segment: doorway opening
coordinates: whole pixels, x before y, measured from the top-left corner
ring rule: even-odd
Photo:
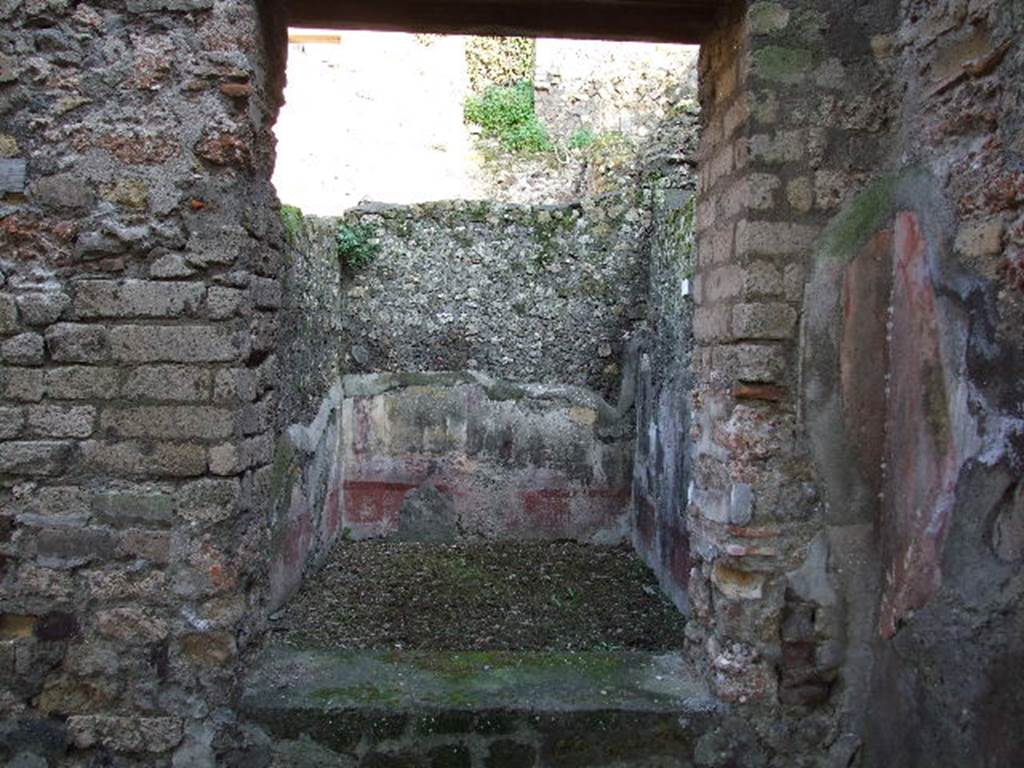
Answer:
[[[286,102],[278,126],[277,183],[290,250],[284,282],[281,428],[290,438],[274,492],[277,540],[273,569],[272,668],[290,653],[344,652],[350,670],[372,665],[374,675],[403,677],[408,652],[445,659],[428,683],[452,694],[451,654],[484,689],[496,667],[505,682],[530,678],[529,686],[581,685],[579,660],[610,670],[603,684],[643,711],[672,713],[695,693],[683,659],[689,563],[685,523],[696,168],[699,110],[694,46],[292,29]],[[557,670],[555,682],[536,670],[538,655]],[[655,687],[625,691],[639,673]],[[529,749],[540,755],[547,738],[532,734]],[[580,692],[558,694],[579,705]],[[657,689],[668,678],[679,690]]]

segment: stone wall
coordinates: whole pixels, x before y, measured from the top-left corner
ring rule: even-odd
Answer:
[[[273,443],[278,270],[283,244],[269,177],[273,156],[269,127],[280,100],[272,64],[281,38],[262,29],[255,4],[233,0],[129,0],[115,3],[17,2],[0,3],[0,255],[0,729],[0,762],[11,762],[23,750],[57,761],[71,748],[75,765],[131,753],[135,764],[167,764],[171,750],[193,765],[247,745],[230,711],[236,659],[258,626],[266,564],[265,508]]]
[[[632,453],[631,429],[623,414],[588,390],[578,387],[512,384],[474,372],[345,376],[341,459],[343,479],[342,526],[352,538],[395,536],[403,540],[450,541],[461,539],[570,539],[601,544],[616,544],[627,537]]]
[[[341,310],[345,325],[338,339],[346,370],[353,372],[402,372],[476,369],[506,380],[584,386],[615,402],[619,395],[625,346],[646,314],[647,270],[643,247],[651,216],[642,192],[630,189],[579,205],[530,207],[480,202],[435,203],[409,207],[379,206],[356,208],[338,223],[366,234],[369,262],[344,274]]]
[[[692,219],[694,210],[692,191],[679,189],[662,196],[662,204],[656,210],[657,225],[651,247],[650,318],[637,370],[636,393],[636,460],[633,484],[633,540],[635,547],[656,572],[663,587],[682,611],[689,611],[686,590],[689,566],[689,540],[684,519],[691,475],[687,453],[690,414],[684,405],[689,399],[692,382],[690,371],[692,340],[692,299],[690,294],[693,245]]]
[[[876,181],[851,201],[827,231],[807,294],[806,396],[812,444],[833,520],[846,524],[830,531],[849,603],[849,676],[859,680],[848,702],[849,722],[865,737],[863,764],[1011,766],[1019,761],[1022,669],[1024,510],[1019,480],[1024,463],[1021,325],[1024,305],[1019,279],[1024,227],[1024,144],[1021,140],[1024,11],[1014,2],[904,2],[892,32],[871,39],[875,56],[904,88],[891,158]]]
[[[694,365],[695,385],[691,455],[694,477],[687,518],[692,560],[688,594],[696,622],[691,638],[707,657],[719,694],[729,702],[778,701],[786,705],[820,706],[844,688],[839,676],[846,629],[836,584],[827,572],[829,505],[820,490],[804,430],[799,359],[804,284],[820,234],[836,209],[884,159],[894,103],[887,88],[886,69],[874,56],[868,40],[893,28],[891,9],[885,2],[859,11],[817,2],[754,3],[740,16],[727,20],[701,49],[702,105],[704,118],[697,220],[698,242]],[[801,724],[808,749],[845,748],[820,718]],[[780,719],[776,735],[797,726]]]
[[[555,135],[565,140],[584,129],[596,134],[617,133],[642,141],[654,135],[671,111],[696,96],[697,48],[689,46],[585,40],[541,39],[536,42],[534,73],[537,115]]]
[[[279,346],[278,407],[276,417],[277,438],[270,490],[271,567],[269,607],[275,610],[301,585],[303,578],[320,564],[340,530],[339,487],[341,480],[339,459],[341,370],[337,340],[343,326],[340,311],[341,279],[332,226],[287,210],[283,212],[288,241],[282,276],[281,338],[289,340]]]
[[[685,519],[691,472],[688,455],[689,412],[687,405],[692,387],[691,369],[693,304],[692,289],[695,249],[696,178],[689,163],[695,161],[698,114],[682,114],[664,123],[650,156],[663,163],[669,156],[683,159],[661,168],[653,194],[652,225],[646,256],[649,265],[648,314],[640,348],[636,380],[636,420],[637,426],[633,497],[633,545],[655,571],[663,588],[684,613],[689,610],[686,588],[689,572],[689,541]]]

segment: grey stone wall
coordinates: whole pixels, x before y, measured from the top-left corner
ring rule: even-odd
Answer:
[[[258,626],[267,563],[265,506],[272,457],[281,233],[269,176],[273,158],[270,125],[280,99],[271,65],[285,29],[265,35],[255,4],[238,0],[130,0],[110,3],[12,2],[0,3],[0,164],[27,166],[27,184],[7,184],[0,194],[0,659],[0,763],[86,764],[101,762],[169,765],[172,750],[191,765],[212,760],[215,740],[222,752],[245,748],[245,738],[230,713],[236,660]]]
[[[476,369],[507,380],[583,385],[616,402],[619,396],[624,347],[647,315],[647,268],[644,243],[651,221],[645,192],[628,189],[577,205],[532,207],[480,202],[438,203],[404,207],[374,206],[355,209],[337,223],[366,229],[376,251],[366,266],[344,271],[341,310],[344,325],[338,340],[348,372],[459,370]]]

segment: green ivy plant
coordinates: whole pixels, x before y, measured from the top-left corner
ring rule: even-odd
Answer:
[[[482,127],[486,136],[497,139],[504,148],[511,152],[524,154],[551,151],[554,147],[546,127],[537,118],[535,111],[533,82],[521,81],[511,86],[491,86],[480,96],[467,99],[464,106],[465,120]]]
[[[366,266],[378,252],[380,248],[378,243],[374,242],[375,232],[372,227],[360,224],[350,224],[342,222],[338,225],[335,236],[338,258],[342,267],[349,270],[354,271]]]

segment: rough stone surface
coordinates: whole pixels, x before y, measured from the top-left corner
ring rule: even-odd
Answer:
[[[406,653],[309,652],[273,650],[259,657],[243,698],[243,709],[279,740],[296,740],[303,733],[322,751],[361,758],[360,765],[386,765],[383,755],[404,754],[411,765],[422,765],[422,755],[440,747],[468,749],[476,766],[520,766],[525,758],[548,766],[593,766],[612,756],[622,766],[663,765],[691,759],[699,734],[712,730],[720,715],[705,689],[679,656],[646,654]],[[387,717],[380,717],[378,697],[391,703]],[[742,755],[736,765],[748,768],[759,764]],[[283,692],[279,684],[283,678],[291,682]]]
[[[634,199],[632,189],[581,205],[526,207],[478,202],[437,203],[408,207],[356,208],[338,222],[341,226],[362,228],[376,252],[365,266],[344,272],[340,312],[345,320],[339,340],[346,370],[355,372],[456,370],[475,368],[504,379],[585,386],[614,398],[619,390],[623,350],[647,312],[647,263],[642,256],[650,215],[646,202]],[[360,364],[357,346],[366,351],[366,359]],[[610,355],[600,355],[603,344],[611,348]]]
[[[167,766],[184,735],[203,723],[224,755],[237,748],[234,720],[208,714],[230,706],[233,652],[257,627],[267,565],[266,494],[259,490],[273,452],[247,451],[249,462],[226,477],[206,478],[213,447],[272,443],[275,380],[268,378],[258,410],[246,389],[214,392],[213,380],[230,372],[252,372],[264,361],[276,321],[275,287],[285,243],[269,178],[272,157],[270,125],[277,108],[285,27],[263,29],[258,4],[228,0],[148,0],[110,4],[0,1],[0,111],[3,115],[0,156],[27,171],[24,187],[0,196],[0,717],[0,764],[66,766],[100,763]],[[192,151],[208,127],[247,138],[249,166],[214,169]],[[223,286],[243,292],[240,312],[219,317],[207,301],[210,289]],[[240,80],[251,88],[244,112],[221,94],[220,85]],[[208,653],[187,654],[196,632],[209,638]]]

